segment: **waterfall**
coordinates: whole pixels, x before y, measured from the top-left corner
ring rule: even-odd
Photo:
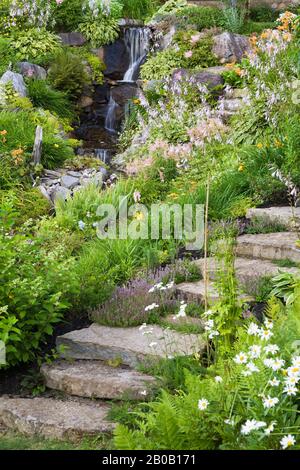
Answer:
[[[150,30],[147,28],[128,28],[125,32],[125,43],[130,55],[130,62],[129,67],[124,76],[123,81],[128,82],[134,81],[138,78],[139,68],[146,56],[149,51],[150,43]]]
[[[100,149],[95,149],[94,152],[95,157],[98,158],[105,164],[107,163],[111,155],[111,151],[108,149],[98,148]]]
[[[110,100],[109,100],[107,113],[105,121],[105,129],[111,132],[115,132],[116,130],[116,111],[119,105],[117,104],[113,98],[112,94],[110,94]]]

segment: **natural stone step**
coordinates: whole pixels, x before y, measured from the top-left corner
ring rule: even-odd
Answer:
[[[277,275],[279,271],[287,272],[293,274],[299,273],[299,269],[297,267],[287,268],[280,268],[270,261],[258,259],[236,258],[235,261],[235,270],[237,279],[240,285],[246,288],[251,286],[251,284],[260,278],[267,277],[273,277]],[[207,263],[207,267],[210,280],[216,280],[218,269],[218,261],[214,258],[208,258]],[[204,277],[204,259],[199,259],[194,261],[194,262],[199,268]]]
[[[261,219],[267,223],[277,223],[281,225],[290,230],[294,230],[300,227],[300,207],[292,208],[288,206],[280,206],[282,207],[259,208],[253,208],[248,210],[246,216],[250,219]]]
[[[177,292],[182,296],[188,301],[198,301],[204,304],[205,300],[205,284],[204,280],[194,282],[190,282],[179,284],[177,287]],[[219,295],[217,291],[210,281],[208,285],[208,305],[213,305],[220,300]],[[251,302],[254,300],[251,296],[243,294],[239,294],[241,299],[246,302]]]
[[[71,395],[93,398],[114,399],[139,399],[143,401],[144,397],[155,383],[155,379],[150,376],[142,374],[136,371],[125,368],[117,367],[111,367],[99,361],[76,361],[72,363],[67,361],[57,361],[52,364],[44,364],[41,369],[46,384],[48,388],[59,390]]]
[[[105,404],[99,404],[95,402],[86,403],[82,403],[75,401],[63,401],[50,398],[12,398],[0,397],[0,425],[15,431],[28,435],[38,435],[46,438],[63,439],[76,439],[77,437],[98,435],[101,433],[109,433],[114,429],[115,425],[107,420],[107,414],[109,410],[109,406]]]
[[[296,243],[299,238],[295,232],[276,232],[278,233],[250,235],[243,235],[237,238],[236,256],[251,258],[255,258],[273,260],[285,260],[287,259],[296,262],[300,262],[300,249],[296,248]]]
[[[103,326],[93,324],[89,327],[84,329],[71,332],[57,338],[57,347],[64,346],[63,357],[67,358],[80,359],[103,360],[102,361],[118,359],[122,363],[134,367],[140,362],[144,360],[148,357],[155,359],[166,358],[171,355],[191,355],[202,350],[205,345],[204,341],[197,335],[185,335],[169,329],[164,329],[156,325],[150,325],[146,327],[119,328]]]

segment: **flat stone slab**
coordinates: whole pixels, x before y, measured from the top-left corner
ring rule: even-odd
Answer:
[[[204,279],[196,282],[189,282],[178,284],[176,287],[176,291],[186,299],[191,301],[194,300],[200,300],[200,302],[204,302],[205,296],[205,286]],[[218,293],[211,283],[209,283],[208,288],[208,302],[210,305],[215,303],[219,301],[219,297]]]
[[[273,277],[277,275],[279,271],[287,272],[293,274],[299,273],[299,269],[297,267],[287,268],[281,268],[272,263],[271,261],[258,259],[236,258],[235,263],[236,276],[238,280],[241,285],[246,286],[250,284],[253,280],[265,277]],[[209,278],[212,280],[216,280],[217,274],[219,268],[217,260],[214,258],[208,258],[207,263]],[[203,276],[204,274],[204,259],[200,259],[193,262],[199,267],[199,268]]]
[[[204,280],[194,282],[190,282],[179,284],[176,289],[178,293],[188,300],[191,301],[195,300],[199,301],[204,304],[205,300],[205,284]],[[219,295],[212,283],[209,283],[208,288],[208,304],[211,306],[218,302],[220,299]],[[245,302],[251,302],[254,300],[251,296],[244,294],[240,294],[240,298]]]
[[[296,243],[299,239],[298,235],[294,232],[278,232],[276,233],[267,234],[245,235],[238,237],[236,251],[237,256],[251,258],[255,258],[271,260],[284,260],[288,259],[296,262],[300,262],[300,249],[296,247]]]
[[[99,404],[93,401],[89,404],[72,401],[63,401],[50,398],[35,398],[31,399],[23,398],[12,398],[0,397],[0,425],[23,434],[32,436],[37,435],[47,438],[62,439],[75,439],[79,437],[99,435],[101,433],[110,433],[114,429],[115,424],[108,421],[106,417],[110,407],[105,404]]]
[[[50,365],[46,364],[42,366],[41,370],[48,388],[62,391],[70,395],[92,398],[115,399],[120,399],[124,398],[128,399],[143,400],[145,396],[156,381],[153,377],[146,375],[130,369],[118,367],[111,367],[99,361],[76,361],[72,363],[65,361],[57,361]]]
[[[169,329],[164,329],[156,325],[150,325],[144,328],[140,329],[140,327],[122,328],[103,326],[97,324],[93,324],[89,327],[84,329],[71,332],[57,338],[57,347],[64,346],[63,358],[100,360],[104,361],[118,359],[122,363],[134,367],[140,362],[144,360],[148,357],[155,359],[166,358],[171,355],[191,355],[202,350],[205,345],[204,340],[198,335],[191,334],[187,335],[176,332]]]
[[[297,207],[292,210],[290,206],[280,206],[282,207],[258,208],[252,208],[247,211],[246,217],[250,219],[262,219],[267,222],[272,223],[277,223],[291,230],[296,229],[300,227],[300,207]]]

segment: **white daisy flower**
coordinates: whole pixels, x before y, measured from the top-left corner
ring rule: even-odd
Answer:
[[[290,376],[292,377],[287,377],[285,380],[285,385],[288,386],[294,386],[299,382],[300,378],[300,377],[294,376]]]
[[[289,435],[283,437],[280,441],[280,442],[282,449],[287,449],[287,448],[292,446],[295,445],[296,441],[294,437],[294,436],[289,434]]]
[[[269,330],[267,330],[261,329],[258,334],[261,339],[264,340],[268,341],[273,335],[273,332]]]
[[[289,386],[288,386],[284,388],[283,393],[285,393],[289,396],[296,396],[297,394],[297,387]]]
[[[262,347],[258,345],[254,345],[249,348],[249,354],[251,358],[256,358],[260,357]]]
[[[254,420],[247,420],[245,424],[241,426],[241,434],[247,435],[251,433],[250,432],[254,431],[266,426],[266,423],[262,421],[257,421],[253,419]]]
[[[223,382],[223,378],[220,376],[215,376],[215,381],[216,383],[220,383]]]
[[[265,345],[264,350],[266,353],[275,354],[279,351],[279,347],[275,344],[270,344],[266,346]]]
[[[287,373],[289,377],[296,377],[300,376],[300,366],[293,366],[295,365],[292,366],[287,369]]]
[[[280,381],[276,378],[271,379],[273,380],[269,380],[269,382],[268,382],[270,386],[276,387],[280,385]]]
[[[260,330],[259,326],[256,323],[252,322],[249,326],[247,331],[248,335],[252,335],[257,336]]]
[[[259,368],[252,362],[248,362],[250,363],[246,364],[246,367],[249,371],[254,372],[259,372]]]
[[[278,404],[279,400],[277,397],[272,397],[268,396],[263,399],[263,404],[264,408],[271,408]]]
[[[292,365],[296,367],[300,367],[300,356],[295,356],[297,357],[293,357],[292,360]]]
[[[206,410],[209,404],[208,400],[204,399],[200,399],[198,402],[198,409],[202,411]]]
[[[234,359],[233,359],[235,363],[239,364],[243,364],[247,362],[248,358],[246,353],[242,352],[240,352],[240,353],[236,355]]]
[[[275,421],[271,423],[270,424],[267,428],[266,428],[264,432],[266,436],[267,435],[270,435],[274,430],[276,423],[276,421]]]
[[[267,330],[269,330],[273,329],[273,322],[271,322],[271,321],[267,319],[268,320],[265,320],[264,324]]]
[[[154,303],[150,305],[149,304],[146,308],[145,306],[145,311],[150,311],[154,309],[159,307],[159,305],[155,303]]]

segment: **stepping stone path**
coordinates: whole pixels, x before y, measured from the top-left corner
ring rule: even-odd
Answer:
[[[145,394],[145,390],[149,390],[156,382],[154,378],[140,373],[132,369],[117,367],[113,368],[100,361],[94,361],[74,361],[73,363],[66,361],[58,361],[51,365],[46,364],[42,366],[41,371],[45,379],[46,386],[51,389],[59,390],[68,394],[83,397],[106,399],[119,399],[125,396],[129,399],[141,399]]]
[[[293,274],[299,273],[299,267],[282,268],[277,266],[274,262],[280,260],[284,261],[289,260],[295,264],[300,263],[300,248],[298,248],[296,243],[300,238],[300,234],[291,231],[264,234],[242,235],[237,238],[235,268],[240,290],[245,294],[243,299],[251,301],[251,296],[247,295],[247,289],[252,288],[258,283],[259,279],[266,277],[275,277],[279,272],[285,272]],[[289,230],[300,225],[300,208],[295,208],[294,215],[290,207],[273,207],[265,209],[250,209],[247,214],[247,218],[255,220],[260,219],[267,223],[279,224]],[[178,293],[191,300],[197,300],[203,303],[205,296],[205,282],[202,280],[194,283],[184,283],[177,286]],[[218,294],[213,286],[213,282],[216,278],[218,269],[217,261],[213,258],[208,258],[207,262],[209,282],[208,287],[208,303],[211,305],[218,301]],[[199,268],[204,277],[204,259],[199,259],[194,262]]]
[[[177,355],[190,355],[203,350],[206,344],[200,335],[182,334],[168,328],[164,329],[156,325],[148,326],[144,328],[114,328],[93,324],[88,328],[71,332],[57,338],[57,346],[64,346],[63,360],[58,360],[51,364],[45,364],[40,368],[47,388],[64,393],[64,400],[46,397],[33,399],[2,397],[0,401],[0,426],[29,435],[37,434],[49,438],[70,439],[103,433],[112,433],[116,423],[110,422],[107,416],[110,409],[110,403],[102,400],[144,400],[159,383],[156,378],[140,373],[133,368],[140,362],[148,358],[156,360]],[[117,364],[116,368],[111,365]]]
[[[48,398],[12,398],[0,397],[0,423],[8,428],[26,435],[39,435],[47,438],[62,439],[75,439],[79,437],[99,435],[99,433],[111,433],[115,427],[114,423],[107,421],[106,416],[109,410],[108,404],[89,402],[65,401]]]
[[[90,327],[80,330],[65,334],[57,339],[57,345],[67,349],[63,354],[65,358],[72,359],[101,360],[119,360],[123,364],[134,367],[147,358],[160,359],[176,355],[191,355],[204,349],[204,342],[200,340],[197,335],[185,335],[169,329],[164,329],[156,325],[146,328],[141,331],[139,327],[127,328],[117,328],[102,326],[93,323]],[[151,334],[146,333],[151,330]]]
[[[135,371],[137,364],[146,359],[156,360],[181,355],[192,355],[205,349],[205,340],[199,334],[184,334],[174,330],[153,325],[145,328],[116,328],[92,324],[90,327],[68,333],[57,338],[57,346],[64,346],[62,359],[42,366],[41,371],[48,388],[60,392],[60,398],[12,398],[4,396],[0,398],[0,425],[30,435],[38,434],[50,438],[73,439],[83,436],[111,433],[116,425],[107,418],[110,407],[109,400],[143,400],[158,383],[156,378]],[[262,277],[275,275],[280,271],[295,273],[299,272],[297,267],[287,268],[280,268],[271,261],[287,259],[295,263],[300,263],[300,249],[295,245],[299,237],[297,233],[292,231],[290,208],[282,207],[266,209],[253,209],[248,212],[248,218],[262,217],[267,222],[276,222],[287,227],[287,231],[268,234],[244,235],[238,237],[236,251],[237,257],[235,263],[237,279],[245,300],[252,298],[247,294],[247,286],[256,282]],[[177,289],[181,296],[204,301],[204,281],[180,284]],[[212,283],[216,278],[218,267],[215,258],[208,258],[210,304],[216,302],[219,297]],[[204,259],[194,261],[204,273]],[[190,323],[201,327],[201,320],[192,318]],[[182,324],[181,319],[173,321],[174,325]],[[300,210],[296,209],[296,214],[300,222]],[[167,317],[168,324],[172,324],[172,319]]]

